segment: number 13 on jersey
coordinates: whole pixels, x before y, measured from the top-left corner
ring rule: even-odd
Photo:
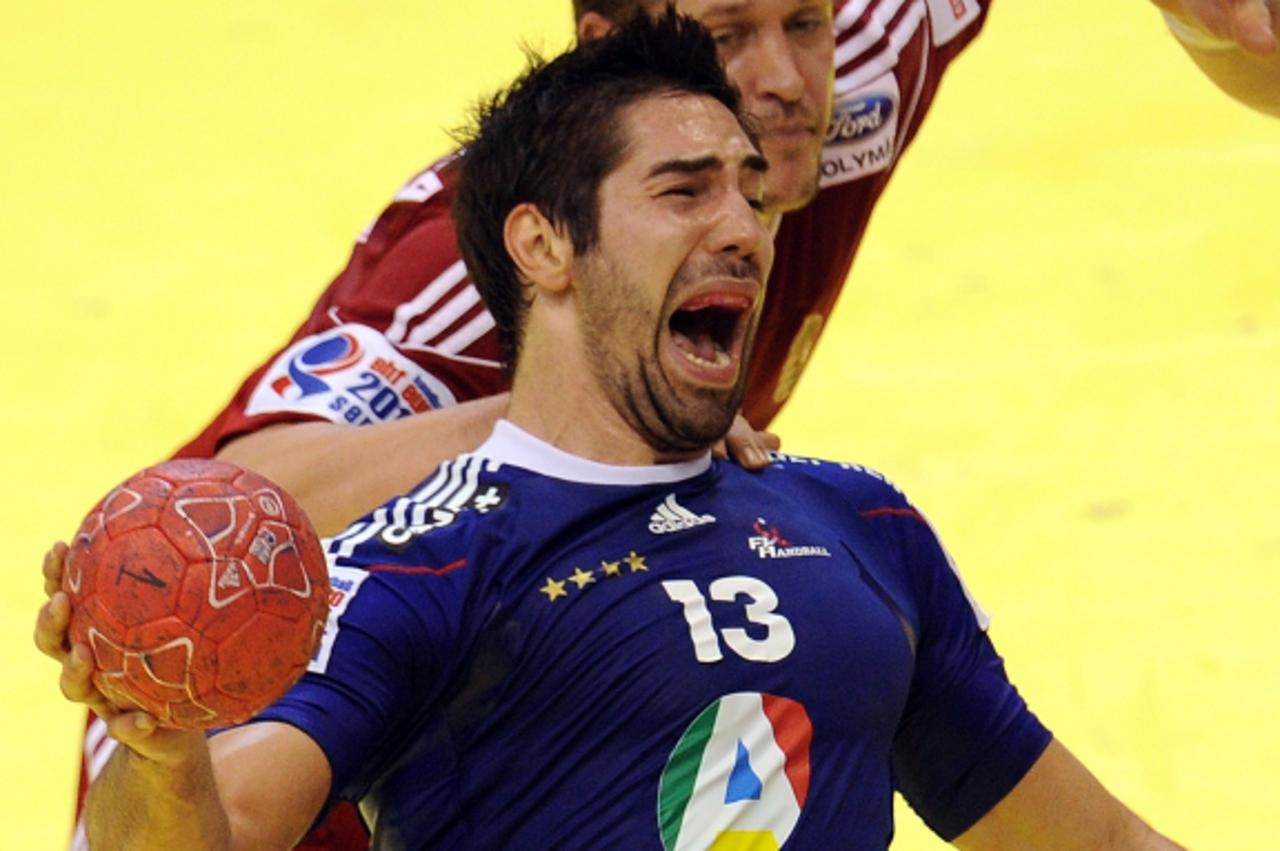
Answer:
[[[735,575],[715,579],[708,586],[706,596],[693,580],[670,580],[662,582],[662,586],[670,599],[682,606],[697,661],[706,664],[716,663],[724,659],[721,641],[740,657],[749,661],[772,663],[786,658],[795,647],[795,636],[790,622],[776,610],[779,601],[775,592],[767,583],[754,577]],[[708,597],[716,602],[735,603],[739,597],[746,597],[744,613],[748,622],[765,628],[764,638],[753,638],[745,628],[733,627],[716,629],[706,602]]]

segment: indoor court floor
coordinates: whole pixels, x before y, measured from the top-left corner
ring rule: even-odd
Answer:
[[[992,634],[1028,703],[1112,790],[1162,829],[1198,850],[1280,848],[1275,786],[1280,768],[1280,486],[1280,231],[1269,217],[1280,207],[1280,121],[1252,114],[1215,91],[1186,60],[1147,0],[997,1],[986,32],[952,68],[933,112],[880,207],[846,293],[794,398],[776,425],[788,451],[867,463],[891,476],[937,525],[974,594],[994,616]],[[521,64],[520,38],[553,52],[571,39],[568,0],[346,2],[7,2],[0,77],[0,275],[4,285],[3,336],[18,353],[5,372],[10,404],[1,418],[8,554],[0,613],[6,675],[0,688],[1,848],[60,849],[67,839],[82,713],[59,698],[55,667],[31,645],[41,557],[113,483],[173,450],[219,409],[245,372],[285,339],[347,255],[352,239],[405,179],[445,150],[470,101],[510,78]],[[942,847],[903,806],[895,850]]]

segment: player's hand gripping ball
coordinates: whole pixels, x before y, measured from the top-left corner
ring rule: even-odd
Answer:
[[[303,673],[322,633],[327,616],[329,590],[326,565],[318,537],[302,510],[284,491],[261,476],[224,462],[180,459],[146,469],[116,487],[89,512],[69,548],[62,583],[71,600],[70,638],[93,649],[96,686],[113,705],[128,710],[141,707],[168,728],[200,728],[238,723],[259,712],[287,690]]]

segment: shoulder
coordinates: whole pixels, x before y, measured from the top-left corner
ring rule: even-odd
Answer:
[[[371,254],[380,255],[409,234],[419,233],[434,223],[441,229],[440,239],[449,247],[453,247],[452,228],[452,203],[457,189],[459,152],[454,152],[432,163],[400,186],[384,209],[357,237],[356,246]]]
[[[863,544],[869,544],[889,559],[914,587],[917,598],[935,607],[948,606],[973,618],[979,629],[985,631],[992,619],[970,592],[955,561],[930,521],[893,482],[880,472],[860,464],[829,462],[777,453],[775,464],[791,471],[793,476],[806,476],[831,489],[833,499],[837,497],[857,517],[844,530],[855,536],[854,527],[866,531],[857,539]]]
[[[325,647],[331,646],[342,625],[359,624],[369,632],[398,643],[435,640],[452,633],[463,619],[465,602],[487,573],[485,564],[503,564],[500,551],[496,560],[494,550],[510,537],[499,529],[505,525],[508,484],[490,474],[489,461],[467,454],[445,463],[412,492],[396,497],[349,525],[343,532],[324,541],[330,580],[330,628]]]
[[[901,490],[887,476],[872,468],[857,463],[829,461],[803,456],[776,452],[771,454],[772,462],[771,468],[785,481],[806,489],[838,496],[842,504],[862,514],[888,513],[894,510],[914,514],[914,510]]]
[[[515,469],[468,452],[441,464],[432,474],[411,491],[384,503],[326,542],[331,564],[353,567],[392,576],[415,576],[444,575],[458,568],[453,563],[466,554],[474,536],[504,522]]]
[[[883,474],[869,467],[857,463],[823,461],[811,458],[776,453],[771,469],[779,477],[775,488],[828,524],[840,528],[852,547],[868,548],[907,574],[917,574],[923,567],[928,573],[941,566],[948,566],[954,571],[954,565],[930,522],[895,483]]]
[[[399,188],[390,202],[389,209],[397,205],[426,205],[437,208],[443,206],[446,210],[455,196],[460,172],[460,163],[463,151],[455,151],[438,159],[416,174]]]

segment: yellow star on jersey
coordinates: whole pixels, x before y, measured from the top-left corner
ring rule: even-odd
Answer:
[[[574,573],[568,579],[568,581],[573,581],[580,590],[588,584],[595,582],[595,578],[592,571],[584,571],[579,567],[575,567]]]
[[[605,576],[617,576],[621,575],[620,562],[616,561],[601,561],[601,570]]]
[[[643,556],[639,555],[633,549],[624,560],[629,565],[632,573],[641,572],[648,572],[648,568],[646,564]]]
[[[567,596],[568,592],[565,589],[565,581],[556,581],[548,576],[546,585],[538,590],[542,593],[546,594],[550,602],[554,602],[557,598]]]

